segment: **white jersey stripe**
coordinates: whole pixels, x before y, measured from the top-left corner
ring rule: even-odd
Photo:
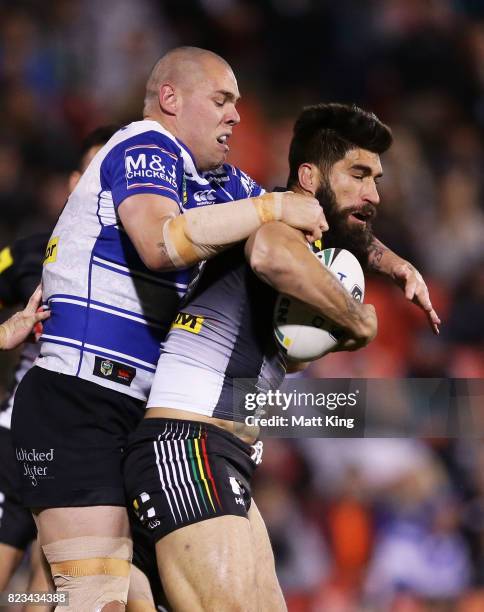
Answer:
[[[107,348],[86,343],[84,344],[85,348],[90,350],[104,352],[108,353],[113,356],[119,357],[152,369],[154,368],[153,364],[136,358],[132,356],[112,350]],[[82,342],[78,342],[79,345],[82,345]],[[75,341],[69,340],[70,343]]]
[[[87,301],[73,298],[56,298],[52,297],[48,299],[48,303],[59,302],[72,304],[81,306],[86,307],[87,305]]]
[[[67,338],[59,336],[44,334],[42,334],[41,339],[42,340],[56,340],[77,346],[82,346],[82,342],[69,338]]]

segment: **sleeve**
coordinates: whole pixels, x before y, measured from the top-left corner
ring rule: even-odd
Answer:
[[[183,161],[178,146],[170,139],[157,131],[149,131],[125,140],[110,151],[103,162],[101,172],[103,183],[107,183],[106,187],[111,190],[114,203],[116,210],[122,202],[131,195],[149,193],[160,195],[170,198],[180,206],[183,176]]]
[[[248,175],[244,172],[237,168],[233,168],[232,176],[232,180],[234,199],[238,200],[261,195],[266,191]]]
[[[32,236],[18,241],[0,250],[0,307],[8,307],[20,304],[25,305],[33,291],[40,281],[42,272],[42,261],[49,235],[45,233]]]

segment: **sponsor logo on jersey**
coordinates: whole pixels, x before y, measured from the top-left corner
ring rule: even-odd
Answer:
[[[246,192],[247,196],[251,196],[253,191],[256,184],[254,180],[246,174],[245,173],[241,171],[240,174],[240,178],[242,186]]]
[[[183,206],[188,202],[187,185],[187,181],[185,173],[183,176],[182,185],[182,202]]]
[[[127,184],[127,189],[145,186],[171,190],[176,192],[177,188],[176,163],[178,157],[174,154],[156,145],[137,145],[132,147],[127,148],[125,152],[125,172]]]
[[[193,197],[194,201],[198,204],[213,203],[216,199],[216,192],[212,188],[207,190],[203,190],[194,192]]]
[[[11,248],[7,247],[0,251],[0,273],[2,273],[3,272],[13,264],[13,258],[11,252]]]
[[[185,330],[195,334],[199,334],[203,324],[204,317],[202,317],[190,314],[190,313],[181,312],[177,314],[177,315],[171,328],[176,328]]]
[[[108,359],[96,356],[95,359],[95,364],[93,370],[93,375],[104,378],[123,385],[130,386],[136,375],[136,368]]]
[[[58,247],[59,237],[54,237],[49,240],[47,245],[43,261],[43,265],[46,265],[50,263],[54,263],[57,259]]]
[[[206,179],[211,183],[214,182],[218,184],[230,181],[230,177],[228,175],[223,165],[220,168],[204,173],[203,176]]]

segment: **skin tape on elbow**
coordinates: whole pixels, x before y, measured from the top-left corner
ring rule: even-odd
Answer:
[[[69,605],[62,608],[66,612],[82,610],[100,612],[104,606],[111,602],[121,602],[126,605],[129,585],[132,553],[132,541],[128,538],[122,538],[90,536],[61,540],[42,546],[46,558],[50,566],[54,583],[58,591],[65,591],[69,593]]]
[[[168,220],[163,226],[163,236],[167,252],[173,264],[178,267],[187,266],[207,258],[218,250],[212,245],[227,245],[235,243],[246,238],[263,224],[272,221],[280,220],[282,216],[282,193],[270,193],[255,198],[188,211],[187,213]]]

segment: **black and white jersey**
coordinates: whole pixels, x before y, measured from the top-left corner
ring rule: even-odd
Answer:
[[[285,360],[274,339],[272,320],[276,293],[267,285],[258,279],[249,266],[245,258],[243,246],[238,245],[206,263],[199,282],[176,317],[161,354],[147,407],[165,407],[190,411],[208,416],[229,420],[239,420],[234,412],[234,384],[237,379],[255,379],[256,388],[263,390],[276,388],[283,381],[286,365]]]

